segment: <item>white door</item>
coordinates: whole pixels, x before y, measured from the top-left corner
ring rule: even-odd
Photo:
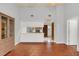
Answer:
[[[77,37],[78,33],[77,35],[78,32],[77,29],[78,31],[78,27],[77,23],[78,25],[77,21],[78,23],[77,19],[79,18],[74,18],[67,21],[67,44],[70,45],[77,45],[77,41],[78,35]]]

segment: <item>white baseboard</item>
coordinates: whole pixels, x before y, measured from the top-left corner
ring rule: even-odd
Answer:
[[[64,42],[56,42],[56,44],[67,44]]]
[[[16,45],[21,42],[15,42],[15,46]]]

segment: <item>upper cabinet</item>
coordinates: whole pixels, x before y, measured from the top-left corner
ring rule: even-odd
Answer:
[[[8,25],[7,27],[8,21],[7,23],[8,18],[4,16],[1,16],[1,39],[6,39],[7,37],[8,32],[7,34]]]
[[[9,36],[12,38],[14,38],[14,20],[10,18],[9,21],[10,26],[9,24],[9,31],[10,29],[9,33]]]
[[[15,23],[14,18],[11,17],[2,13],[0,13],[0,55],[5,55],[6,54],[13,49],[14,49],[14,41],[15,43],[14,39],[15,35],[14,37],[14,21]]]
[[[0,34],[1,38],[0,39],[1,39],[14,38],[14,18],[11,17],[4,14],[0,13],[0,29],[1,33],[0,31],[1,36]]]

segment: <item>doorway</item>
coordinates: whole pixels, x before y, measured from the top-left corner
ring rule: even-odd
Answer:
[[[67,20],[67,44],[70,45],[77,45],[77,41],[78,37],[77,34],[78,36],[78,26],[77,21],[78,23],[77,18],[72,18],[74,19]]]
[[[44,25],[43,29],[44,37],[45,38],[47,38],[47,40],[52,41],[54,41],[54,22],[53,22],[49,25]]]
[[[44,37],[48,37],[48,25],[44,25],[43,29]]]

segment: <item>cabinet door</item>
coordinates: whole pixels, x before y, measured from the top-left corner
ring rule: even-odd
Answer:
[[[6,39],[8,35],[7,32],[8,27],[7,24],[7,19],[8,21],[7,17],[3,16],[1,16],[1,39]]]
[[[14,19],[10,19],[9,22],[9,26],[10,30],[8,31],[10,31],[9,35],[13,40],[14,38]]]

